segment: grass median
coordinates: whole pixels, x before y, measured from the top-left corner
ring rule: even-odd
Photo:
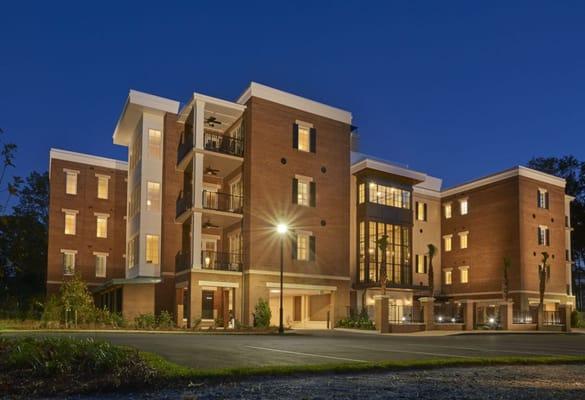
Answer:
[[[132,348],[112,345],[108,342],[90,339],[21,337],[17,338],[0,337],[0,392],[8,393],[25,398],[40,395],[61,395],[110,391],[152,390],[162,387],[193,382],[215,382],[241,379],[246,377],[375,372],[471,366],[522,365],[585,363],[585,356],[546,356],[524,357],[507,356],[499,357],[454,358],[419,360],[403,360],[379,362],[363,362],[307,365],[254,367],[215,369],[196,369],[175,364],[153,353],[142,352]]]

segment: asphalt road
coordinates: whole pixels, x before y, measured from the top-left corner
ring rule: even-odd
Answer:
[[[25,333],[33,335],[64,335],[78,337],[90,337],[107,340],[115,344],[134,346],[139,349],[156,353],[173,362],[197,368],[214,368],[256,366],[313,364],[411,359],[422,359],[451,357],[460,358],[505,355],[530,356],[541,355],[585,355],[585,334],[484,334],[432,337],[410,336],[385,336],[334,331],[299,331],[282,337],[275,335],[232,335],[141,333]]]

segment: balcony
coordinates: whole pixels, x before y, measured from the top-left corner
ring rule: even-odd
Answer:
[[[182,223],[188,216],[190,211],[192,207],[192,197],[191,193],[181,191],[176,201],[176,218],[177,222]]]
[[[242,258],[240,253],[220,252],[205,250],[201,252],[201,261],[202,269],[224,271],[241,272],[242,268]]]
[[[234,195],[225,193],[206,191],[205,189],[202,194],[203,195],[202,202],[202,207],[205,209],[226,212],[238,214],[242,214],[243,200],[242,196]]]
[[[176,271],[180,271],[184,270],[192,268],[191,267],[191,257],[190,253],[186,252],[178,251],[175,257],[175,259]]]
[[[193,149],[193,135],[189,133],[185,133],[179,143],[177,150],[177,168],[182,171],[184,171],[191,158],[186,156],[190,155]]]
[[[204,131],[204,149],[210,151],[229,155],[239,157],[243,157],[243,152],[244,148],[242,139],[237,138],[209,131]]]

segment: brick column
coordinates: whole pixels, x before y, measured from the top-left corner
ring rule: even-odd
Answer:
[[[543,330],[544,326],[544,305],[540,305],[540,303],[537,310],[537,330]]]
[[[330,303],[329,324],[329,328],[334,330],[336,321],[335,317],[336,297],[337,293],[336,291],[332,291],[330,295]]]
[[[463,314],[464,322],[464,329],[470,331],[474,329],[474,302],[470,300],[467,300],[464,304],[464,316]]]
[[[375,319],[376,329],[381,333],[389,333],[389,296],[385,295],[374,295],[375,303]]]
[[[563,331],[569,333],[572,331],[571,323],[571,319],[572,307],[570,304],[565,304],[563,305],[559,305],[559,310],[561,314],[561,318],[564,324],[564,326]]]
[[[512,326],[513,320],[513,302],[506,302],[501,304],[500,305],[500,321],[503,329],[506,330],[510,330]]]
[[[434,297],[424,297],[419,299],[423,309],[423,320],[425,324],[425,330],[434,330]]]
[[[184,289],[182,288],[178,288],[177,287],[175,297],[176,295],[176,302],[175,319],[175,323],[178,328],[183,327],[184,309],[183,298],[184,300]]]

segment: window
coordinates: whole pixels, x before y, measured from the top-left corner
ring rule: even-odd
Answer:
[[[309,259],[309,235],[303,233],[299,233],[297,236],[297,260],[306,261],[310,260]]]
[[[444,270],[444,281],[445,285],[451,285],[452,283],[452,271],[451,269],[448,269]]]
[[[131,218],[135,216],[140,210],[141,194],[141,185],[137,184],[132,191],[130,195],[130,198],[128,208],[128,216]]]
[[[549,207],[549,198],[548,191],[545,189],[539,188],[537,192],[537,204],[539,208],[548,209]]]
[[[465,231],[467,232],[460,232],[459,234],[460,244],[460,248],[463,249],[467,249],[468,245],[468,234],[469,232]]]
[[[151,159],[161,159],[161,130],[149,129],[148,132],[148,154]]]
[[[452,216],[452,207],[451,203],[449,203],[444,205],[444,211],[445,219],[450,219]]]
[[[372,181],[368,186],[368,196],[369,202],[389,206],[407,209],[411,209],[410,202],[410,192],[399,188],[378,184]]]
[[[412,263],[410,257],[411,252],[410,239],[411,230],[410,227],[383,223],[374,221],[367,221],[365,228],[364,246],[367,250],[365,257],[365,270],[364,274],[368,282],[378,282],[380,278],[380,273],[384,256],[382,251],[376,243],[386,234],[388,243],[386,250],[386,266],[388,282],[401,285],[410,285],[412,282]]]
[[[307,177],[297,176],[293,181],[293,204],[315,207],[316,205],[316,184],[312,180],[312,178]]]
[[[128,268],[132,268],[136,266],[138,263],[138,253],[139,249],[138,236],[133,237],[128,243],[127,258]]]
[[[107,253],[102,253],[94,252],[95,260],[95,276],[105,278],[106,276],[106,267]]]
[[[98,178],[97,195],[98,199],[108,199],[108,189],[110,176],[104,175],[97,175],[96,173],[97,180]]]
[[[69,210],[63,209],[62,211],[64,212],[65,216],[65,226],[64,233],[67,235],[75,235],[76,233],[76,216],[78,212],[79,211],[73,210]]]
[[[539,245],[544,245],[549,246],[550,244],[550,231],[548,227],[546,226],[542,226],[542,225],[537,228],[538,242]]]
[[[463,267],[459,267],[460,273],[460,282],[463,283],[468,283],[469,281],[469,267],[467,266],[461,266]]]
[[[160,212],[160,184],[155,182],[147,182],[147,210],[153,212]]]
[[[64,275],[73,275],[75,272],[75,260],[77,251],[73,250],[61,250],[63,262],[63,267]]]
[[[129,170],[132,171],[137,165],[141,161],[142,153],[142,133],[137,131],[131,144],[129,150]]]
[[[358,204],[361,204],[365,202],[365,185],[364,183],[360,183],[358,186]]]
[[[95,213],[96,219],[96,236],[99,238],[107,238],[107,223],[109,215],[107,214],[101,214]]]
[[[159,264],[159,235],[146,235],[146,263],[153,264]]]
[[[445,235],[447,236],[443,236],[444,242],[444,251],[447,252],[451,251],[452,249],[452,235]]]
[[[293,124],[293,148],[302,151],[316,153],[316,129],[310,124],[297,121],[297,123]]]
[[[459,200],[460,206],[460,215],[467,215],[468,213],[468,199],[461,199]]]
[[[365,226],[365,222],[360,220],[359,225],[359,282],[365,282],[365,263],[366,259],[365,248],[366,241]]]
[[[237,264],[241,263],[241,255],[242,239],[241,232],[237,232],[229,235],[228,238],[229,241],[230,263]]]
[[[77,194],[77,179],[79,172],[79,171],[74,170],[64,169],[64,171],[66,175],[66,194],[75,195]]]
[[[428,263],[428,259],[426,255],[417,255],[415,256],[416,260],[415,259],[416,267],[416,273],[422,274],[426,274],[427,273]]]
[[[427,204],[422,202],[416,202],[415,212],[416,214],[416,220],[421,221],[427,221]]]

